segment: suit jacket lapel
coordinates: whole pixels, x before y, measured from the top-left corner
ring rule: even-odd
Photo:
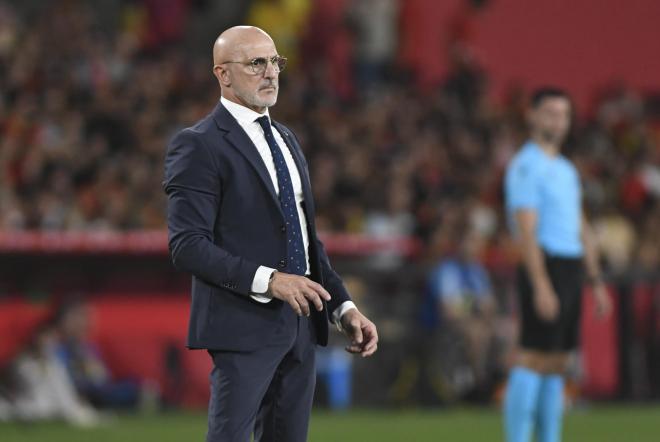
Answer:
[[[243,155],[256,171],[262,182],[272,197],[278,209],[284,218],[283,213],[281,209],[280,202],[267,169],[259,153],[247,134],[220,102],[213,111],[214,118],[221,130],[225,131],[224,137],[229,143],[229,144]]]

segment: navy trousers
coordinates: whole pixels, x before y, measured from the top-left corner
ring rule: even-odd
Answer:
[[[315,353],[316,339],[311,318],[299,317],[286,305],[278,328],[273,330],[269,345],[252,352],[218,351],[209,350],[214,365],[210,376],[211,386],[211,396],[209,405],[207,442],[250,442],[253,433],[255,442],[303,442],[307,440],[307,433],[315,386]]]

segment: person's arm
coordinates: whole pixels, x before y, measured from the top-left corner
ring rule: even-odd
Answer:
[[[332,267],[324,246],[320,239],[316,239],[316,248],[321,264],[321,272],[323,275],[323,286],[330,294],[331,298],[328,302],[328,316],[333,322],[348,311],[348,306],[356,308],[341,278]]]
[[[522,257],[523,263],[528,273],[534,294],[534,303],[538,314],[545,320],[550,321],[557,317],[559,310],[559,301],[546,270],[543,253],[536,238],[537,216],[536,210],[530,209],[518,209],[515,213],[515,218],[519,233],[520,249]]]
[[[165,162],[165,174],[163,186],[168,198],[167,214],[169,237],[169,248],[173,264],[179,269],[187,271],[204,280],[241,294],[248,295],[259,265],[232,254],[213,243],[213,230],[221,200],[222,185],[218,168],[217,161],[197,134],[187,129],[175,136],[168,147]]]
[[[331,299],[328,303],[328,312],[331,319],[345,335],[349,338],[350,342],[345,351],[366,357],[370,356],[377,350],[378,338],[377,328],[374,323],[361,313],[353,302],[341,279],[332,267],[322,242],[317,239],[316,244],[321,263],[321,269],[324,280],[324,286],[331,295]]]
[[[591,285],[596,302],[596,307],[598,316],[603,317],[608,315],[611,310],[611,301],[607,292],[599,262],[599,254],[598,247],[595,235],[586,217],[583,212],[581,222],[581,239],[584,250],[584,263],[586,271],[587,282]]]

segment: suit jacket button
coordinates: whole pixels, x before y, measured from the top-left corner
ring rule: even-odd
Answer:
[[[284,225],[283,224],[280,228],[281,232],[284,232],[282,233],[286,232],[286,226]]]
[[[280,260],[278,264],[278,265],[280,268],[284,268],[286,265],[286,264],[285,260]]]

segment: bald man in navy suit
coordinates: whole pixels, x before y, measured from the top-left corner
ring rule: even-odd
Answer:
[[[165,162],[164,189],[168,197],[168,221],[170,253],[175,267],[192,273],[192,301],[188,339],[189,348],[207,349],[213,361],[207,441],[248,442],[253,434],[255,441],[301,442],[306,440],[315,383],[315,345],[327,345],[329,322],[333,322],[348,338],[347,351],[367,358],[377,350],[378,337],[375,325],[358,310],[338,275],[333,269],[315,228],[315,211],[307,164],[296,136],[286,127],[270,119],[269,110],[277,101],[279,74],[286,64],[269,35],[256,27],[240,26],[226,30],[217,38],[213,50],[213,71],[221,87],[221,99],[213,111],[193,126],[180,131],[169,144]]]

